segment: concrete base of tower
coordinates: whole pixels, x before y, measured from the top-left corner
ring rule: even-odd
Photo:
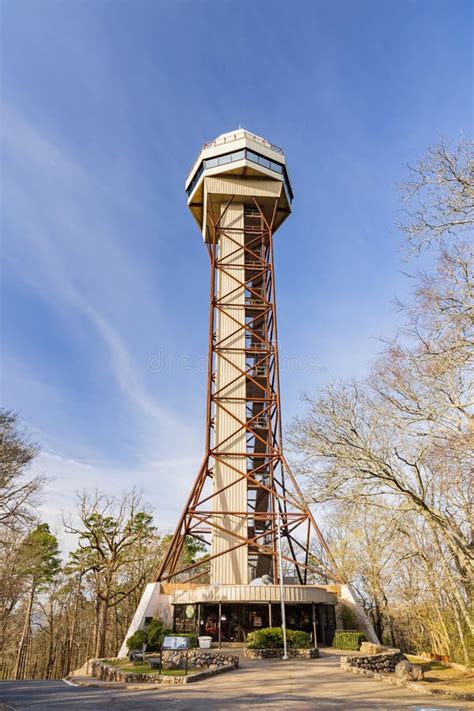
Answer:
[[[167,627],[171,628],[173,624],[173,612],[171,607],[169,594],[162,590],[162,584],[156,582],[147,584],[143,593],[141,599],[128,630],[117,657],[126,658],[128,651],[126,641],[131,635],[139,629],[144,629],[147,623],[154,617],[162,620]]]
[[[381,644],[374,629],[354,590],[350,584],[345,584],[343,585],[338,585],[337,588],[339,602],[342,603],[353,612],[357,621],[357,629],[365,633],[367,640],[375,644]]]

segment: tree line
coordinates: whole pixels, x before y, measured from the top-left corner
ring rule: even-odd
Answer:
[[[408,222],[402,226],[409,258],[428,249],[432,268],[412,275],[414,295],[409,304],[398,303],[404,322],[394,337],[386,341],[367,378],[329,384],[314,396],[307,396],[305,413],[292,424],[291,443],[298,456],[299,475],[304,479],[309,500],[324,505],[329,542],[343,574],[354,582],[380,639],[402,648],[429,651],[468,665],[474,661],[474,622],[472,612],[474,562],[473,489],[474,398],[473,379],[474,351],[474,283],[473,272],[474,164],[470,146],[463,141],[453,151],[443,144],[431,149],[425,159],[410,168],[410,179],[403,188]]]
[[[78,492],[75,521],[64,521],[64,530],[75,535],[77,547],[62,561],[58,541],[46,523],[37,520],[35,513],[38,495],[45,483],[44,478],[28,476],[29,466],[38,449],[21,429],[17,415],[3,410],[0,414],[1,450],[2,454],[0,492],[1,527],[0,590],[0,671],[3,678],[61,678],[90,657],[116,654],[138,602],[144,585],[152,578],[160,558],[163,541],[158,534],[140,493],[134,490],[117,498],[96,492]]]
[[[36,513],[40,495],[46,483],[46,478],[30,474],[30,464],[38,452],[38,446],[31,442],[15,413],[1,409],[0,419],[0,678],[61,678],[92,657],[115,656],[122,642],[146,584],[152,580],[170,539],[170,535],[160,535],[140,492],[134,489],[119,496],[112,496],[96,491],[78,491],[75,513],[63,522],[64,531],[73,535],[77,545],[65,559],[61,558],[58,540],[47,523],[38,520]],[[184,547],[182,555],[185,563],[192,563],[200,552],[199,546],[190,544]]]

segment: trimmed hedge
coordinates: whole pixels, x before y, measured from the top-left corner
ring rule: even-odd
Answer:
[[[366,637],[364,633],[358,631],[348,630],[336,630],[332,644],[333,647],[341,649],[354,650],[358,650],[362,642],[366,641]]]
[[[270,628],[264,628],[249,633],[247,637],[247,649],[279,649],[283,648],[283,632],[281,627],[274,627]],[[311,640],[311,636],[308,632],[287,629],[287,643],[289,648],[311,648],[312,644]]]

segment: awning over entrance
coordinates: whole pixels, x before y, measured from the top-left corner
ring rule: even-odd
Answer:
[[[183,604],[208,603],[216,602],[229,603],[256,602],[281,602],[279,585],[261,585],[257,586],[245,585],[227,585],[220,586],[208,585],[184,590],[173,590],[170,594],[170,601],[172,605]],[[286,603],[321,603],[335,606],[337,602],[337,595],[321,586],[311,585],[284,585],[284,598]]]

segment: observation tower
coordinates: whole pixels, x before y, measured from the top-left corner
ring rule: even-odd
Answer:
[[[327,545],[289,467],[283,453],[274,268],[274,236],[292,212],[293,191],[283,151],[266,140],[240,128],[203,145],[185,183],[188,206],[202,236],[210,261],[210,303],[208,341],[208,370],[204,458],[154,583],[148,584],[128,634],[143,626],[153,615],[163,617],[176,632],[194,632],[212,637],[215,642],[244,641],[249,630],[282,624],[282,601],[287,627],[311,632],[314,643],[330,643],[336,624],[335,607],[339,595],[355,608],[362,622],[363,614],[349,586],[343,584]],[[191,542],[201,549],[191,562],[186,554]],[[364,618],[364,627],[369,638],[375,637]]]

